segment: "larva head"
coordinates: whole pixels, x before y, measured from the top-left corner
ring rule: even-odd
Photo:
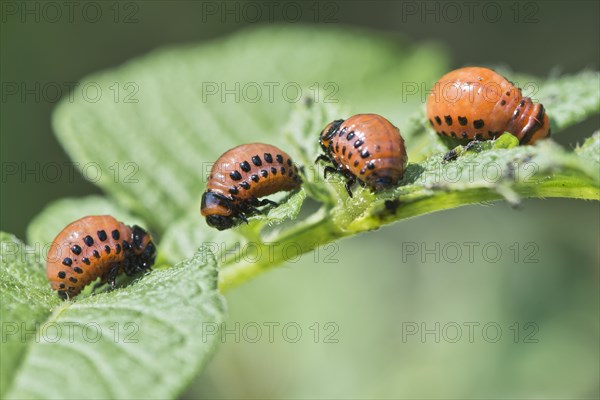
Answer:
[[[324,128],[320,135],[320,144],[323,150],[327,151],[329,144],[331,140],[335,135],[338,131],[341,125],[344,121],[343,119],[339,119],[331,122]]]
[[[155,261],[156,257],[156,247],[153,242],[151,236],[142,228],[136,225],[131,228],[131,248],[132,252],[126,272],[129,275],[145,271],[151,268]]]
[[[206,217],[206,221],[208,225],[219,230],[224,230],[230,228],[235,225],[233,214],[233,205],[230,199],[220,194],[213,192],[205,192],[202,197],[201,208],[201,214]]]

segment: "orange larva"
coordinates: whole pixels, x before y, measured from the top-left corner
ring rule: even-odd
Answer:
[[[345,120],[336,120],[327,125],[320,135],[320,144],[326,155],[320,155],[318,160],[330,161],[334,165],[325,167],[325,175],[329,172],[340,172],[347,178],[346,187],[348,194],[352,196],[350,188],[357,180],[375,191],[385,190],[396,186],[403,176],[408,159],[403,139],[398,128],[382,116],[375,114],[357,114]]]
[[[156,255],[156,249],[149,234],[144,230],[136,225],[132,227],[126,225],[107,215],[100,216],[88,216],[73,222],[65,227],[54,240],[49,250],[47,260],[47,276],[53,289],[57,291],[60,298],[75,297],[85,286],[101,277],[101,283],[107,282],[114,288],[116,277],[122,272],[130,276],[150,269],[154,262]]]
[[[289,191],[300,187],[301,181],[297,167],[293,162],[290,156],[275,146],[259,143],[252,143],[238,146],[229,150],[219,157],[212,167],[207,184],[206,192],[202,195],[201,213],[206,219],[208,225],[221,230],[231,228],[240,220],[247,222],[247,216],[261,212],[255,207],[276,203],[266,199],[259,201],[260,197],[267,196],[280,191]]]
[[[474,139],[479,140],[488,140],[496,138],[506,132],[513,134],[519,139],[520,144],[531,144],[542,138],[550,136],[550,126],[548,117],[542,104],[534,103],[531,98],[522,96],[521,90],[501,75],[487,68],[475,67],[467,67],[455,70],[443,76],[435,85],[427,100],[427,114],[430,124],[439,135],[466,141]]]

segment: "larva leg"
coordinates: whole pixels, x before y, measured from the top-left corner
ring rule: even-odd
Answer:
[[[330,173],[334,173],[339,171],[335,168],[330,166],[326,166],[324,169],[324,179],[326,179],[329,172]]]
[[[356,177],[352,176],[350,177],[349,177],[345,185],[345,187],[350,197],[353,197],[352,190],[351,192],[351,187],[356,181]]]
[[[119,264],[114,264],[111,268],[108,273],[107,277],[107,281],[110,285],[110,290],[114,290],[116,286],[116,280],[118,273],[120,267]]]
[[[273,207],[277,207],[279,204],[276,202],[272,201],[268,199],[262,199],[258,204],[258,206],[264,206],[268,205]]]
[[[323,154],[321,154],[316,158],[315,163],[316,163],[320,161],[328,162],[330,161],[329,157]]]

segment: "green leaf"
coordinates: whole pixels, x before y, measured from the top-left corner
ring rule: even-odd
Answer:
[[[124,209],[142,217],[161,235],[176,220],[197,210],[210,166],[223,151],[241,143],[262,141],[286,148],[281,132],[296,104],[309,100],[318,104],[333,104],[339,102],[349,105],[349,112],[379,112],[399,123],[419,106],[419,98],[415,96],[403,99],[406,80],[417,82],[429,81],[442,74],[446,67],[445,56],[439,48],[425,44],[414,47],[400,39],[365,32],[314,27],[288,27],[255,28],[243,31],[230,37],[205,44],[162,50],[132,61],[114,70],[90,76],[80,83],[90,91],[76,91],[73,97],[62,101],[55,111],[53,123],[57,136],[73,160],[84,166],[94,162],[103,172],[96,183]],[[353,54],[353,59],[345,59],[343,54]],[[344,63],[353,63],[351,68],[344,67]],[[300,89],[303,97],[296,96]]]
[[[573,125],[584,120],[589,116],[598,114],[600,110],[600,72],[594,71],[583,71],[576,74],[562,76],[546,80],[540,85],[539,94],[533,94],[533,97],[538,99],[544,106],[547,111],[551,121],[552,130],[552,134],[556,134]]]
[[[126,287],[107,292],[63,302],[51,291],[44,275],[43,263],[37,251],[33,261],[27,258],[29,249],[8,234],[2,234],[2,267],[0,271],[0,283],[2,290],[2,398],[174,398],[206,362],[216,344],[217,330],[223,320],[224,302],[216,287],[217,277],[216,262],[210,253],[199,252],[192,258],[165,270],[155,270]],[[25,336],[25,329],[33,332]]]
[[[62,302],[51,291],[45,275],[45,271],[39,248],[27,247],[9,234],[0,231],[0,324],[2,331],[0,366],[0,397],[4,398],[9,387],[20,367],[28,349],[28,342],[21,337],[29,330],[34,330],[35,324],[43,323],[51,313],[53,309],[59,307]]]

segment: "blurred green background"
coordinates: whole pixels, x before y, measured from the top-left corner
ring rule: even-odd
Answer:
[[[472,206],[414,219],[339,243],[331,263],[323,262],[327,251],[308,255],[227,294],[230,312],[227,328],[235,331],[237,322],[253,337],[252,322],[261,326],[263,337],[254,344],[228,334],[208,368],[182,397],[189,398],[368,398],[446,398],[517,397],[596,398],[600,395],[598,253],[600,214],[597,203],[561,200],[527,200],[518,211],[501,204]],[[50,116],[56,102],[8,94],[9,84],[58,83],[62,88],[90,73],[117,65],[161,46],[208,40],[253,25],[242,18],[207,14],[208,7],[244,7],[242,2],[149,1],[145,2],[99,2],[104,16],[93,24],[80,17],[85,1],[75,11],[73,23],[65,12],[59,23],[20,14],[24,5],[44,7],[41,2],[3,2],[0,40],[2,93],[0,124],[2,171],[0,228],[23,238],[27,224],[45,205],[57,199],[100,192],[79,176],[51,183],[34,177],[7,176],[5,167],[14,163],[30,168],[69,161],[51,131]],[[381,1],[292,2],[304,12],[300,22],[340,27],[349,26],[401,34],[415,43],[434,40],[447,49],[454,67],[470,64],[505,66],[515,71],[541,76],[600,68],[599,3],[594,1],[480,2],[473,6],[472,21],[465,6],[458,22],[448,21],[455,16],[442,2]],[[403,246],[436,246],[443,248],[458,242],[464,254],[455,262],[417,254],[402,261]],[[420,333],[402,339],[408,326],[435,328],[436,321],[441,327],[459,324],[464,335],[455,343],[428,334],[422,344]],[[570,128],[554,139],[569,147],[599,128],[597,117]],[[294,344],[282,337],[281,326],[291,322],[302,328],[302,338]],[[486,262],[480,249],[487,243],[497,243],[504,253],[497,262]],[[496,344],[484,339],[480,327],[490,322],[503,328],[502,335]],[[341,69],[361,60],[336,47],[332,52],[339,52]],[[527,322],[535,323],[537,343],[524,343]],[[465,242],[480,242],[472,260],[467,257]],[[271,344],[267,338],[269,322],[279,323]],[[296,24],[275,11],[272,23]],[[337,327],[336,343],[323,342],[332,327]],[[465,323],[478,323],[471,344]],[[523,262],[530,249],[538,249],[533,263]],[[498,8],[503,14],[497,23],[489,20]],[[510,326],[520,323],[518,344]],[[264,7],[260,24],[271,23]],[[315,323],[319,323],[320,340],[314,341]],[[286,9],[286,2],[276,2],[276,10]],[[516,263],[514,243],[521,249]],[[434,14],[420,14],[425,8]],[[524,250],[529,241],[536,245]]]

